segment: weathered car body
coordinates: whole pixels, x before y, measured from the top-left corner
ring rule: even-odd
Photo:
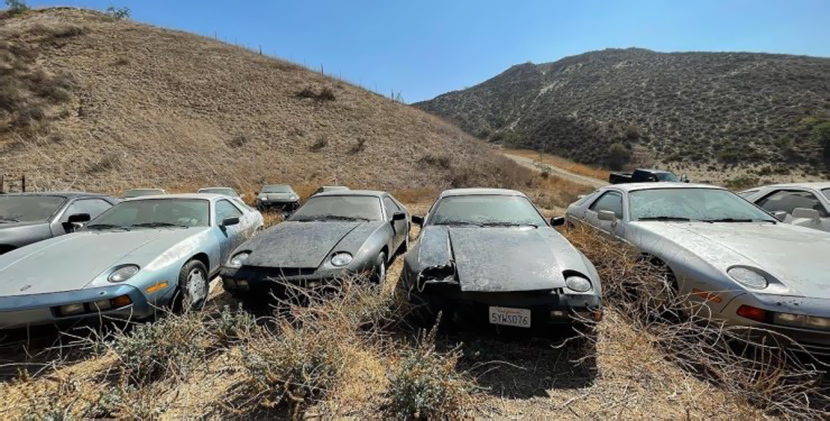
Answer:
[[[816,183],[799,183],[772,185],[760,187],[738,193],[743,197],[776,216],[784,222],[804,227],[830,232],[830,182],[818,182]]]
[[[320,186],[312,195],[316,195],[320,193],[335,191],[342,191],[349,190],[349,187],[343,186]]]
[[[230,200],[226,196],[202,194],[186,194],[145,197],[123,201],[88,224],[80,231],[37,243],[0,256],[0,328],[13,328],[45,324],[57,324],[90,318],[119,318],[142,319],[154,316],[158,306],[171,305],[176,296],[186,296],[193,305],[202,305],[207,296],[209,278],[218,273],[221,263],[237,245],[245,241],[246,223],[240,210],[234,212]],[[196,218],[187,212],[194,209],[200,215]]]
[[[123,198],[126,199],[147,196],[162,195],[167,194],[165,190],[158,188],[138,188],[134,189],[129,189],[125,191]]]
[[[225,263],[222,273],[225,289],[236,296],[256,292],[280,290],[283,282],[304,286],[319,284],[351,274],[372,273],[376,281],[384,279],[387,266],[397,252],[408,244],[410,224],[408,210],[388,193],[379,191],[348,190],[323,193],[313,196],[289,219],[262,232],[236,249]]]
[[[477,322],[519,327],[541,332],[562,331],[554,328],[574,325],[576,315],[597,320],[601,317],[602,289],[600,278],[592,263],[550,225],[525,195],[517,191],[496,189],[457,189],[443,192],[423,219],[416,218],[416,222],[424,225],[419,237],[405,257],[400,286],[414,304],[424,309],[427,316],[440,312],[458,322],[473,324]],[[460,198],[471,200],[468,210],[484,214],[488,201],[515,200],[528,211],[528,217],[510,223],[488,216],[479,221],[467,220],[464,211],[456,212],[458,221],[448,221],[441,217],[443,202]],[[578,291],[569,288],[575,278],[584,286]]]
[[[290,185],[265,185],[257,195],[255,203],[256,208],[260,210],[275,208],[291,212],[299,207],[300,196],[296,193]]]
[[[694,306],[707,312],[715,319],[734,325],[759,327],[783,333],[813,351],[825,353],[830,347],[830,288],[825,280],[830,270],[830,234],[782,223],[738,196],[720,187],[674,183],[648,183],[604,187],[568,208],[566,218],[569,224],[586,224],[601,234],[620,240],[637,248],[647,260],[670,269],[669,287]],[[702,211],[692,219],[682,215],[691,206]],[[646,194],[655,197],[664,195],[672,200],[642,201]]]
[[[206,187],[204,188],[200,188],[196,193],[217,194],[221,194],[226,195],[232,197],[241,197],[233,188],[227,187]]]
[[[78,228],[80,223],[96,217],[116,204],[117,200],[111,197],[96,194],[76,192],[49,192],[47,193],[30,193],[6,194],[0,197],[0,254],[40,241],[73,232]]]

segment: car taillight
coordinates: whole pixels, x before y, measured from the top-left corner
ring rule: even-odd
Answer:
[[[767,318],[767,312],[762,309],[746,305],[741,305],[736,312],[739,316],[760,322],[766,322]]]

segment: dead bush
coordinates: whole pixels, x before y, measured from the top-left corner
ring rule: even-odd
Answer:
[[[441,154],[430,152],[420,158],[419,161],[424,164],[431,165],[440,168],[445,169],[449,169],[452,164],[452,157],[447,154]]]
[[[335,94],[332,88],[328,86],[326,86],[320,89],[319,92],[312,86],[306,86],[300,91],[295,95],[299,98],[312,99],[318,102],[327,102],[336,100]]]
[[[321,136],[311,145],[310,150],[315,152],[319,151],[323,149],[327,146],[329,142],[327,137],[323,136]]]
[[[240,148],[247,144],[249,141],[248,135],[240,134],[235,136],[227,142],[228,146],[232,147],[233,148]]]
[[[458,347],[444,353],[436,351],[434,342],[437,327],[430,332],[420,337],[415,347],[404,351],[398,367],[389,375],[389,389],[387,393],[388,403],[386,409],[391,416],[401,419],[435,419],[460,418],[463,409],[471,400],[471,395],[476,388],[472,378],[465,372],[459,372],[456,367],[462,355]]]
[[[350,152],[353,154],[357,154],[365,150],[366,150],[367,147],[366,142],[367,144],[366,139],[362,138],[358,138],[355,144],[351,149]]]

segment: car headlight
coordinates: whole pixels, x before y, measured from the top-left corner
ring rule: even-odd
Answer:
[[[132,277],[139,272],[140,268],[136,265],[124,265],[113,271],[108,277],[108,281],[118,283],[126,281]]]
[[[582,293],[590,291],[592,287],[591,282],[587,279],[583,277],[579,276],[572,276],[567,277],[565,281],[567,287],[571,290]]]
[[[783,313],[775,313],[773,320],[775,324],[792,326],[796,327],[817,329],[826,330],[830,330],[830,319],[821,317],[817,317],[799,314]]]
[[[768,287],[769,283],[767,277],[756,270],[746,267],[732,267],[727,272],[734,280],[747,287],[754,289],[764,289]]]
[[[353,258],[351,254],[344,252],[340,252],[333,255],[331,259],[331,263],[333,266],[340,267],[345,266],[352,262]]]
[[[250,252],[240,252],[233,256],[230,260],[228,266],[234,268],[240,268],[244,263],[250,255]]]

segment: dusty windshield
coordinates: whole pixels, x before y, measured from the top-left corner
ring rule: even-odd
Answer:
[[[291,187],[286,185],[271,185],[269,186],[265,186],[262,191],[264,193],[293,193],[293,191]]]
[[[677,182],[680,180],[679,179],[675,174],[667,172],[657,172],[655,174],[658,180],[662,182]]]
[[[629,195],[629,209],[632,221],[655,220],[686,220],[716,222],[747,222],[762,221],[775,222],[771,216],[729,191],[713,189],[691,188],[680,189],[659,189],[632,191]]]
[[[209,214],[210,204],[208,200],[190,199],[143,199],[141,200],[127,201],[118,204],[88,224],[86,229],[91,230],[178,227],[184,228],[209,225]]]
[[[0,224],[12,222],[38,222],[48,220],[63,204],[67,200],[63,197],[55,196],[0,196]]]
[[[827,199],[830,199],[830,188],[826,189],[823,189],[822,192]]]
[[[382,220],[382,214],[380,200],[379,198],[370,196],[323,196],[310,199],[298,210],[288,220],[303,222],[307,221],[330,220]]]
[[[164,191],[159,189],[137,189],[133,190],[129,190],[125,193],[124,198],[130,198],[146,196],[164,194]]]
[[[440,200],[429,220],[429,225],[464,225],[487,226],[543,226],[545,222],[539,213],[527,198],[516,196],[497,196],[478,195],[474,196],[466,196],[446,197]]]

